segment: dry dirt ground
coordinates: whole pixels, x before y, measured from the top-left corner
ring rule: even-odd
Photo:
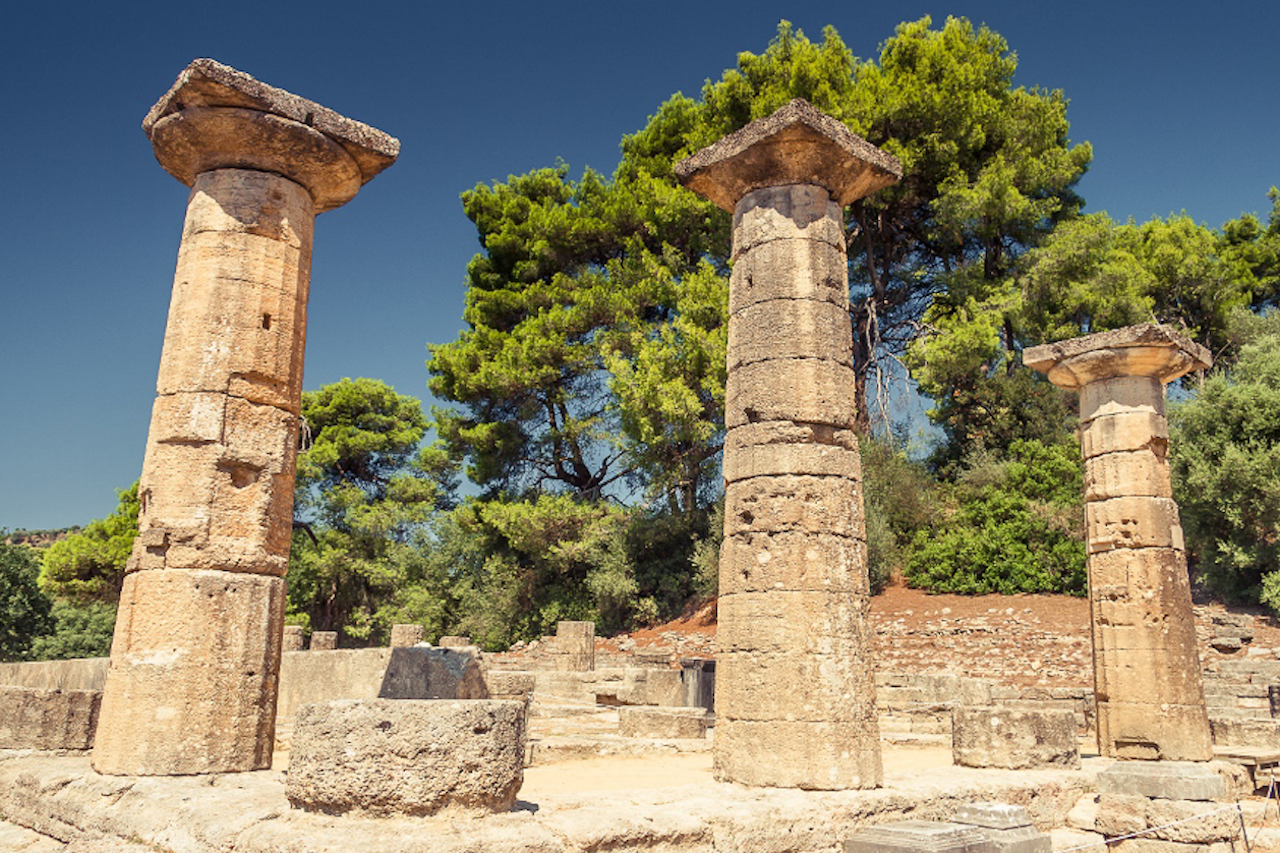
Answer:
[[[947,671],[1019,686],[1087,686],[1092,682],[1088,600],[1060,595],[981,596],[933,595],[896,585],[871,599],[871,613],[877,644],[876,662],[880,672],[910,673]],[[597,641],[598,652],[607,655],[651,647],[667,649],[682,657],[714,654],[715,606],[713,601],[684,618],[627,635]],[[1238,656],[1275,657],[1280,648],[1280,626],[1256,610],[1230,608],[1250,617],[1256,636]],[[1213,616],[1229,612],[1222,604],[1201,603],[1194,606],[1202,655],[1208,661],[1219,655],[1207,646],[1214,630]]]

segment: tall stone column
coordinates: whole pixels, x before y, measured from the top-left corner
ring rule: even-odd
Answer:
[[[1179,512],[1172,496],[1166,451],[1168,438],[1164,385],[1190,371],[1208,368],[1212,362],[1208,350],[1161,326],[1144,324],[1025,350],[1023,363],[1046,374],[1055,385],[1080,392],[1081,445],[1084,459],[1088,566],[1100,754],[1124,758],[1204,761],[1212,758],[1212,745],[1205,704]]]
[[[140,486],[139,534],[125,576],[93,757],[94,769],[109,774],[152,775],[230,772],[267,768],[271,761],[284,608],[314,216],[349,201],[366,181],[395,161],[400,143],[385,134],[210,60],[196,60],[151,110],[143,123],[161,166],[191,188],[181,244]]]
[[[901,178],[898,162],[803,101],[797,99],[767,118],[758,120],[680,163],[675,172],[686,185],[733,213],[733,269],[731,278],[724,467],[726,486],[725,540],[721,553],[714,764],[718,779],[753,785],[829,790],[878,786],[882,776],[869,643],[867,563],[855,411],[843,206]]]

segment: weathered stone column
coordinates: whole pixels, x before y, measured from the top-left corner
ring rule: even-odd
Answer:
[[[210,60],[196,60],[151,110],[143,124],[163,168],[191,187],[140,486],[139,533],[124,581],[93,759],[98,772],[117,774],[186,774],[242,771],[270,767],[285,600],[283,576],[287,568],[314,216],[349,201],[369,179],[396,160],[399,142],[378,131]]]
[[[1023,363],[1046,374],[1055,385],[1080,392],[1081,443],[1084,460],[1088,564],[1100,754],[1123,758],[1209,761],[1212,754],[1178,507],[1172,497],[1166,451],[1168,438],[1164,385],[1190,371],[1210,367],[1212,360],[1208,350],[1162,327],[1149,323],[1025,350]]]
[[[594,645],[595,637],[595,623],[587,621],[559,621],[554,645],[556,650],[555,667],[557,671],[574,672],[593,671],[595,667]]]
[[[899,163],[803,101],[795,100],[768,118],[758,120],[680,163],[675,172],[686,185],[733,213],[733,269],[731,278],[724,467],[726,486],[725,541],[721,552],[714,761],[716,778],[748,784],[827,790],[877,786],[882,776],[869,644],[867,571],[859,451],[854,431],[855,398],[843,206],[901,178]]]

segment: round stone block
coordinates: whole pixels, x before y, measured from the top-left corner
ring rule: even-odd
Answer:
[[[861,725],[851,722],[792,722],[733,720],[718,715],[714,736],[713,767],[716,779],[757,787],[784,787],[814,790],[839,790],[879,787],[883,777],[877,720],[873,716]]]
[[[811,299],[778,299],[751,305],[730,316],[727,343],[727,361],[730,371],[738,366],[763,361],[793,358],[821,358],[834,360],[852,367],[852,327],[847,309],[837,304]]]
[[[744,592],[722,593],[718,601],[719,620],[716,641],[720,653],[737,652],[755,652],[772,654],[797,653],[820,655],[836,655],[870,647],[872,636],[868,626],[869,600],[865,595],[827,591],[790,591],[775,590],[764,592]]]
[[[865,526],[859,481],[844,477],[774,476],[752,478],[731,483],[726,487],[725,536],[756,533],[783,533],[787,532],[822,533],[865,540]]]
[[[1140,410],[1096,417],[1082,425],[1081,432],[1082,455],[1086,459],[1109,453],[1142,450],[1152,450],[1163,453],[1167,447],[1168,437],[1168,426],[1166,417],[1153,411]]]
[[[522,783],[526,736],[524,703],[510,700],[374,700],[343,700],[302,706],[297,714],[285,796],[294,807],[331,814],[360,813],[371,815],[483,814],[510,810]]]
[[[869,648],[857,640],[844,640],[836,654],[721,652],[717,655],[716,709],[720,716],[734,720],[831,722],[848,721],[862,723],[875,717],[875,699]]]
[[[1086,501],[1095,501],[1118,497],[1139,496],[1172,498],[1170,468],[1161,445],[1159,451],[1148,449],[1109,453],[1084,459],[1084,489]]]
[[[1177,504],[1170,497],[1119,497],[1086,503],[1086,543],[1090,554],[1121,548],[1163,548],[1184,549],[1184,540]]]
[[[825,188],[814,184],[787,184],[761,188],[748,192],[736,204],[733,217],[733,254],[736,258],[762,244],[784,239],[798,238],[826,244],[842,253],[846,248],[842,209]]]
[[[1165,417],[1165,396],[1163,384],[1157,379],[1139,376],[1125,376],[1090,383],[1081,389],[1079,403],[1080,419],[1083,425],[1097,418],[1121,414],[1142,413]]]
[[[762,476],[786,475],[835,476],[861,481],[862,471],[856,435],[853,431],[820,424],[777,421],[746,424],[728,430],[725,441],[723,472],[726,483]]]
[[[838,592],[859,595],[869,594],[866,546],[862,539],[829,534],[792,531],[775,533],[741,533],[729,536],[723,542],[720,555],[719,586],[721,594],[741,592],[768,592],[785,590]]]
[[[819,424],[848,429],[853,427],[856,419],[854,401],[855,377],[851,368],[836,361],[824,359],[790,359],[761,362],[741,366],[729,372],[726,387],[726,426],[730,428],[761,422],[788,421]]]
[[[823,301],[847,312],[848,305],[848,273],[847,258],[842,250],[830,243],[808,239],[779,239],[756,246],[749,252],[737,256],[730,276],[729,297],[729,311],[732,316],[755,304],[785,299]]]

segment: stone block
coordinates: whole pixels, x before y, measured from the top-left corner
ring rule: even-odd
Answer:
[[[423,642],[424,630],[422,626],[417,624],[394,624],[391,629],[389,641],[390,648],[411,647]]]
[[[855,378],[852,369],[835,361],[823,359],[792,359],[757,363],[743,366],[729,373],[726,386],[726,428],[733,428],[751,423],[773,421],[790,421],[823,424],[846,429],[852,428],[856,421],[853,398]]]
[[[736,720],[727,718],[720,711],[716,721],[713,771],[717,779],[752,786],[831,790],[873,788],[881,784],[883,776],[880,754],[878,727],[875,718],[862,722],[791,722]]]
[[[1275,750],[1280,749],[1280,719],[1247,719],[1210,716],[1209,720],[1214,746],[1249,747],[1262,748]]]
[[[1167,418],[1151,410],[1119,411],[1113,414],[1096,417],[1081,425],[1081,438],[1082,456],[1086,459],[1109,453],[1149,450],[1163,455],[1167,449],[1168,435]]]
[[[223,171],[219,174],[209,174],[202,186],[192,192],[189,199],[182,237],[234,235],[252,235],[298,250],[308,251],[312,241],[314,219],[311,200],[306,195],[281,190],[272,174],[239,170]],[[221,254],[229,256],[233,254],[229,249],[234,243],[206,243],[213,248],[225,247]]]
[[[996,853],[997,848],[982,830],[976,827],[953,822],[909,820],[864,827],[843,842],[843,853]]]
[[[689,707],[697,707],[709,712],[715,712],[715,660],[708,658],[683,658],[679,661],[681,668],[681,680],[683,691],[683,705]]]
[[[780,359],[805,358],[830,359],[852,367],[852,329],[847,308],[837,303],[815,299],[777,299],[748,305],[730,316],[727,345],[727,363],[730,371],[747,364]]]
[[[294,625],[285,625],[283,631],[283,642],[282,651],[287,652],[301,651],[304,650],[304,636],[302,626]]]
[[[313,631],[310,638],[310,643],[309,647],[311,651],[328,651],[337,649],[337,632],[327,631]]]
[[[168,775],[249,771],[269,768],[271,761],[286,591],[282,578],[228,572],[164,570],[129,573],[124,580],[92,761],[97,772],[122,775]]]
[[[535,690],[536,677],[533,673],[491,670],[484,674],[484,678],[489,697],[495,699],[511,699],[527,701],[531,698]]]
[[[790,420],[747,424],[732,429],[726,434],[723,473],[727,484],[754,477],[785,475],[829,477],[842,477],[861,482],[862,470],[856,435],[853,431],[816,424],[795,423]]]
[[[557,670],[567,672],[590,671],[595,669],[594,650],[595,624],[591,621],[562,621],[557,623],[557,630],[555,644]]]
[[[1183,624],[1190,628],[1194,627],[1191,611],[1191,595],[1184,551],[1171,548],[1119,548],[1091,554],[1088,559],[1091,596],[1099,609],[1098,618],[1102,624],[1117,626],[1159,625],[1161,631],[1174,624]]]
[[[727,484],[725,492],[725,537],[748,536],[754,534],[783,534],[796,532],[813,536],[833,536],[865,540],[865,523],[860,483],[854,479],[841,477],[787,476],[756,477]]]
[[[1165,418],[1165,395],[1163,386],[1159,379],[1142,376],[1124,376],[1090,383],[1080,390],[1079,408],[1081,424],[1088,424],[1095,419],[1119,415],[1147,414]]]
[[[619,709],[619,732],[621,736],[663,739],[696,739],[705,738],[707,730],[707,715],[705,709],[667,706],[624,706]]]
[[[1107,500],[1094,501],[1086,503],[1086,542],[1090,554],[1121,548],[1163,548],[1184,549],[1184,540],[1177,505],[1171,498],[1149,497],[1120,497]]]
[[[92,749],[101,699],[101,691],[42,689],[0,685],[0,749],[75,750]]]
[[[1114,701],[1099,698],[1097,719],[1099,748],[1103,755],[1128,759],[1175,761],[1205,761],[1212,757],[1212,741],[1205,707],[1202,702],[1182,704]]]
[[[467,649],[446,649],[423,646],[392,647],[377,696],[383,699],[488,699],[486,681],[477,655]]]
[[[1033,825],[1025,807],[1021,806],[991,801],[964,803],[957,809],[952,822],[992,829],[1014,829]]]
[[[719,617],[716,642],[721,652],[755,652],[769,654],[788,654],[792,653],[824,655],[842,654],[862,646],[869,648],[872,638],[869,626],[869,597],[834,591],[775,591],[723,593],[718,601]]]
[[[1226,790],[1222,777],[1207,763],[1187,761],[1117,761],[1097,775],[1097,789],[1100,794],[1124,794],[1150,798],[1205,801],[1223,798]]]
[[[733,221],[733,253],[735,261],[765,245],[780,241],[812,243],[818,251],[825,247],[843,255],[846,250],[842,210],[823,187],[810,184],[778,185],[756,190],[735,203]]]
[[[837,592],[861,597],[869,594],[866,546],[862,539],[829,534],[793,531],[774,533],[742,533],[727,536],[720,549],[719,586],[721,594],[780,591]]]
[[[1172,494],[1169,464],[1162,448],[1158,451],[1148,449],[1109,453],[1084,459],[1084,492],[1086,501],[1095,501],[1128,496],[1143,496],[1171,498]]]
[[[453,648],[464,647],[473,645],[471,638],[469,636],[453,635],[445,635],[440,637],[437,646],[444,648]]]
[[[823,301],[844,310],[848,309],[848,269],[846,255],[829,239],[838,239],[843,247],[843,233],[836,237],[832,230],[814,239],[803,237],[776,238],[750,246],[750,251],[738,251],[734,259],[729,288],[729,311],[731,317],[749,306],[781,300]],[[826,223],[822,223],[819,230],[826,231]],[[811,225],[807,230],[812,233],[815,229]]]
[[[1021,769],[1052,767],[1080,768],[1080,763],[1075,716],[1072,711],[1064,709],[1031,710],[994,707],[958,708],[952,709],[953,761],[958,766]]]
[[[476,815],[510,810],[522,783],[525,748],[525,710],[522,703],[502,700],[345,700],[305,706],[298,711],[285,794],[294,807],[331,814],[402,815]]]

